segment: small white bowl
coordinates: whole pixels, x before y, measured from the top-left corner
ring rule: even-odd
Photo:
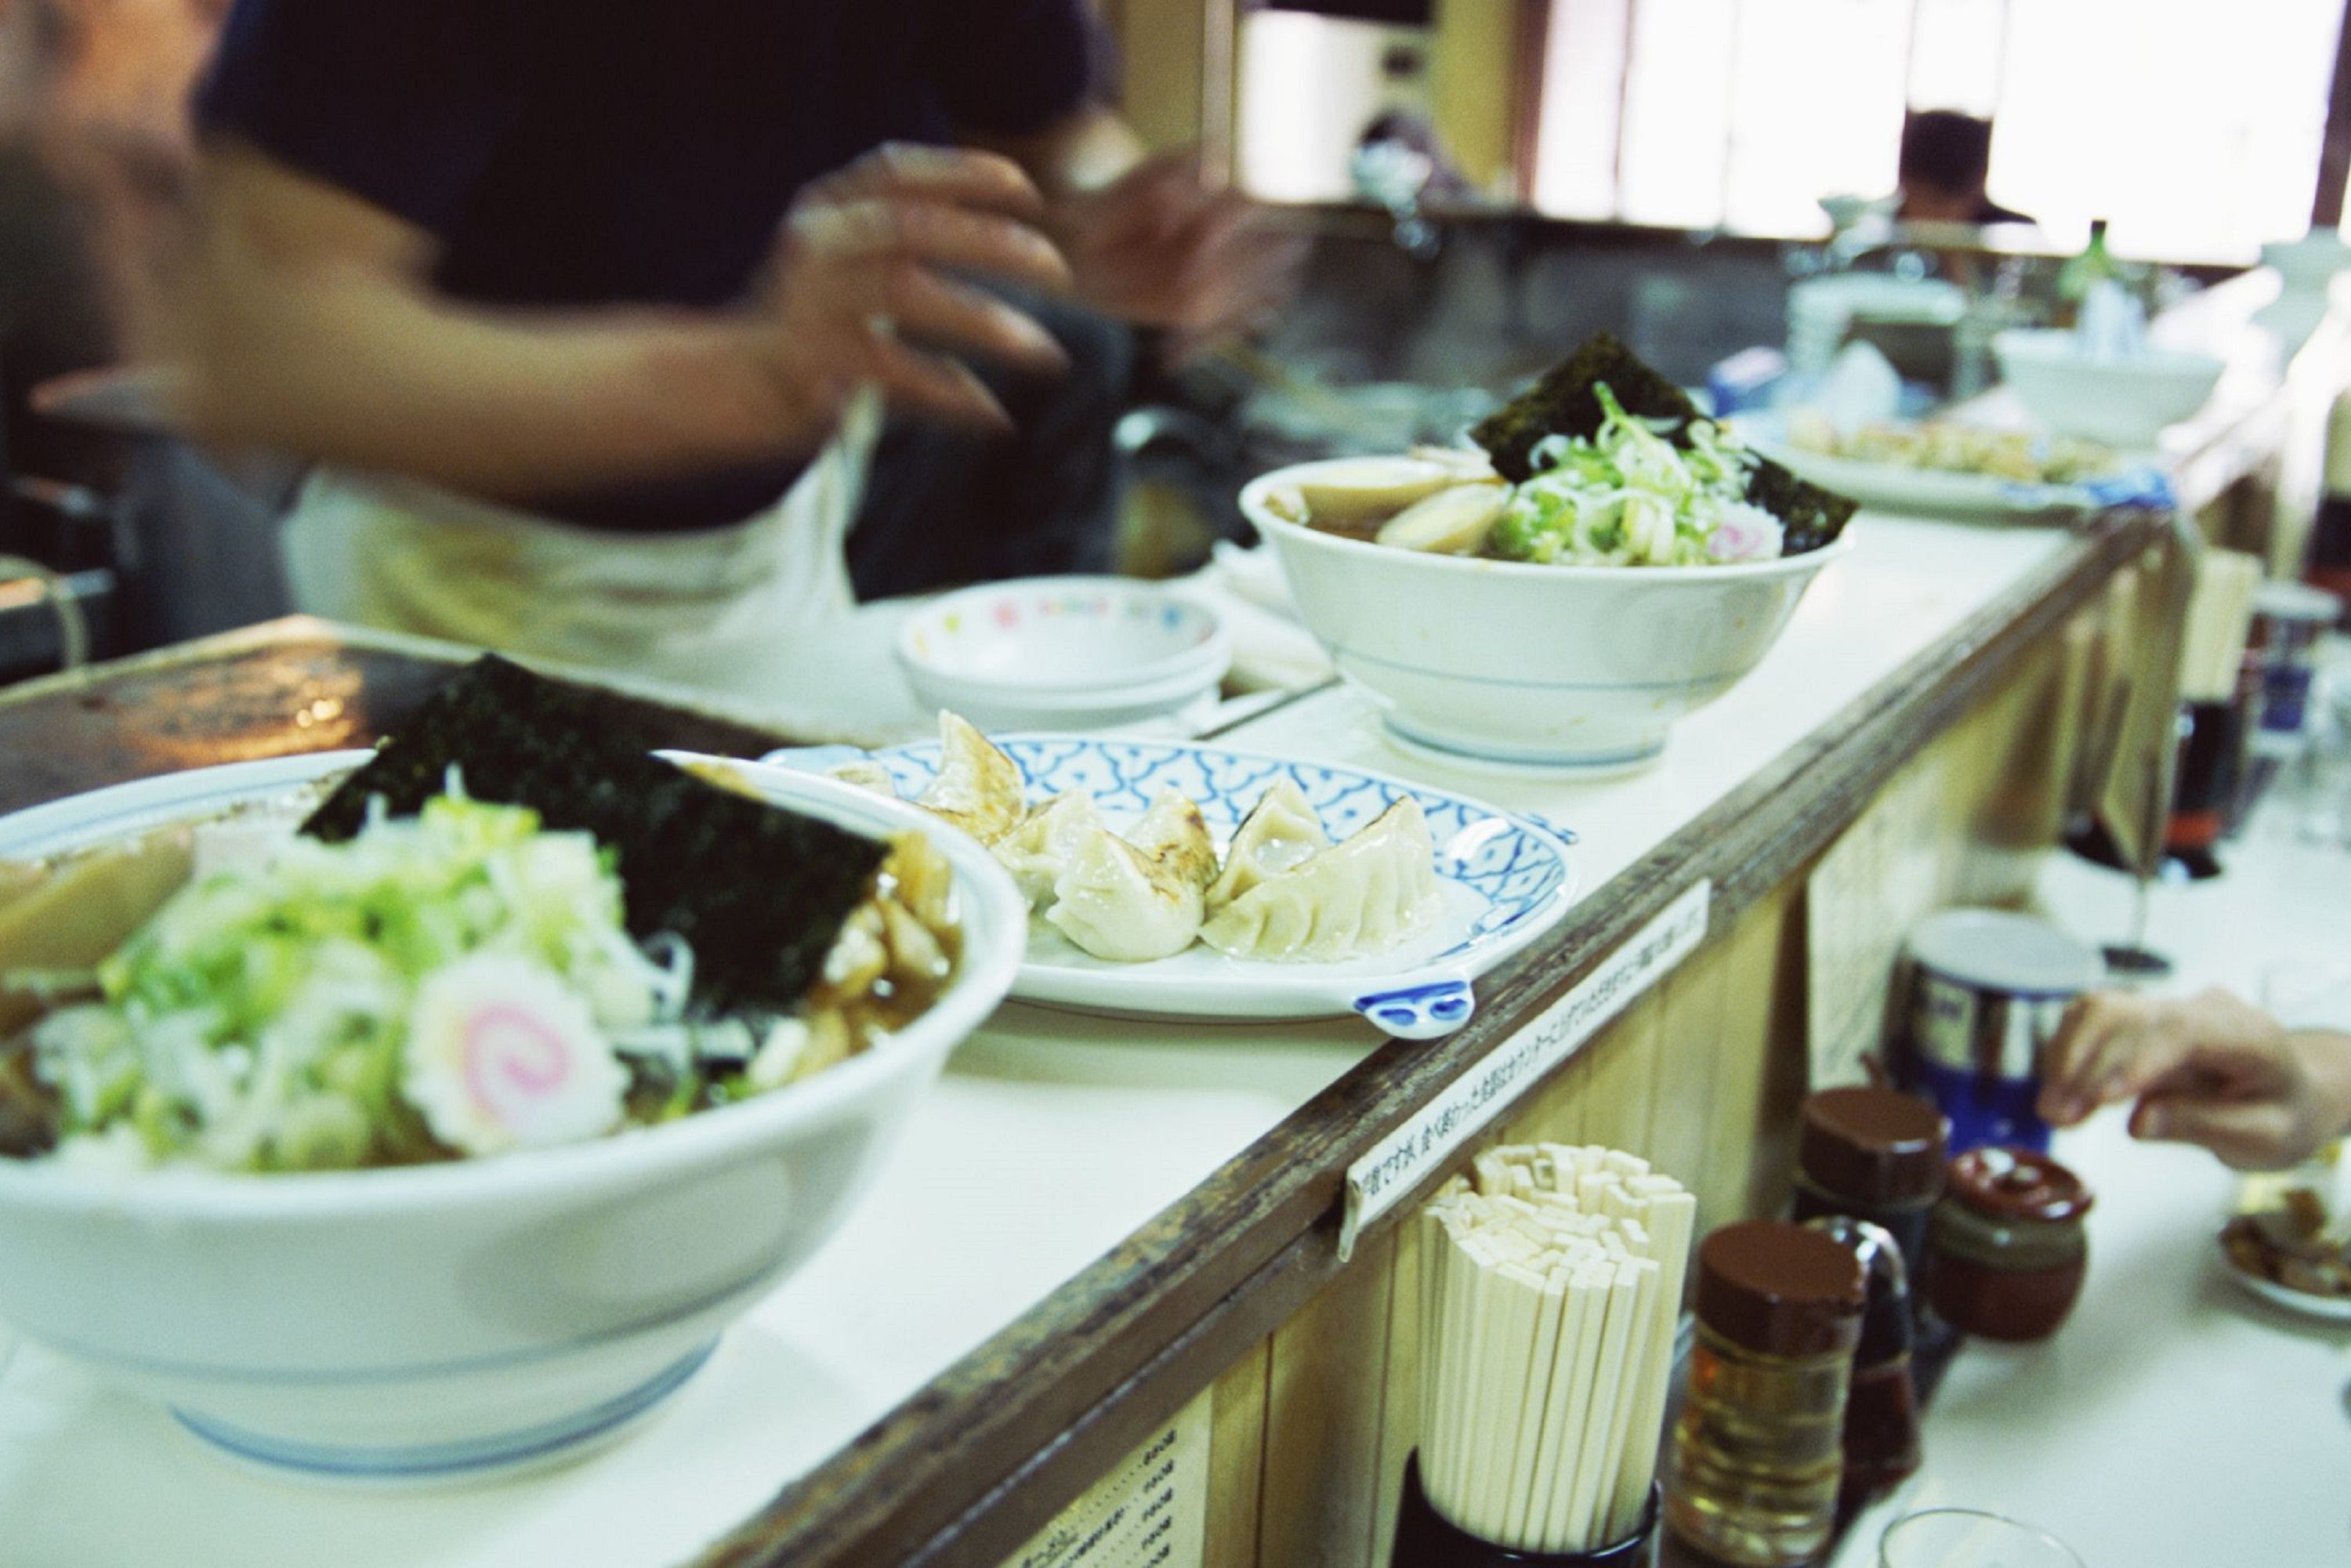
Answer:
[[[1144,686],[1091,693],[1050,693],[1008,697],[993,692],[935,682],[917,685],[926,703],[954,711],[985,731],[1031,730],[1089,732],[1176,715],[1213,704],[1218,694],[1218,679],[1188,676]]]
[[[1993,345],[2003,376],[2029,413],[2051,430],[2136,450],[2152,446],[2163,429],[2191,416],[2208,401],[2227,365],[2217,356],[2151,348],[2127,360],[2097,360],[2079,354],[2072,332],[2051,329],[2011,329],[1996,335]]]
[[[189,1429],[238,1458],[325,1479],[441,1480],[509,1469],[611,1432],[685,1381],[726,1327],[815,1251],[861,1197],[948,1054],[1007,994],[1026,945],[1026,906],[985,849],[910,806],[802,773],[730,760],[725,765],[768,798],[862,831],[925,831],[951,862],[965,935],[960,973],[930,1009],[886,1044],[785,1089],[668,1124],[568,1146],[431,1166],[340,1173],[237,1176],[192,1171],[106,1173],[0,1158],[0,1311],[23,1332],[168,1405]],[[356,765],[363,752],[217,767],[99,791],[0,820],[0,854],[47,853],[172,820],[203,816]]]
[[[2287,289],[2323,291],[2336,275],[2351,268],[2351,247],[2335,227],[2313,228],[2299,239],[2267,243],[2260,250],[2262,264],[2279,272]]]
[[[1126,722],[1180,710],[1216,688],[1231,663],[1230,637],[1212,610],[1144,581],[1113,577],[1061,577],[988,584],[950,594],[913,612],[899,631],[895,653],[918,697],[929,706],[951,708],[984,727],[1083,727]]]
[[[1284,520],[1263,504],[1269,490],[1310,476],[1323,465],[1308,463],[1265,475],[1243,488],[1240,507],[1275,548],[1302,618],[1344,674],[1374,697],[1388,727],[1407,742],[1488,760],[1534,765],[1612,766],[1643,761],[1660,751],[1674,721],[1719,696],[1750,673],[1776,641],[1814,575],[1850,549],[1849,534],[1823,549],[1774,560],[1689,568],[1573,567],[1426,554],[1338,536]]]

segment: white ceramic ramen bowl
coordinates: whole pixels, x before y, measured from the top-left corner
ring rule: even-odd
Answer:
[[[1145,581],[1113,577],[1071,575],[988,584],[950,594],[911,613],[900,630],[895,653],[915,693],[929,706],[952,709],[984,728],[1095,728],[1181,710],[1215,691],[1230,663],[1230,636],[1211,610]]]
[[[167,1404],[184,1426],[235,1456],[319,1477],[380,1480],[446,1479],[525,1463],[611,1431],[686,1380],[726,1326],[815,1251],[862,1196],[946,1057],[1006,995],[1022,953],[1027,911],[1011,882],[981,847],[908,806],[801,773],[728,762],[765,796],[855,830],[927,831],[952,863],[965,939],[960,972],[933,1007],[889,1043],[799,1083],[745,1103],[581,1145],[427,1166],[326,1174],[99,1173],[43,1162],[0,1161],[0,1315],[34,1338]],[[0,856],[40,855],[222,810],[351,766],[365,754],[350,752],[213,768],[99,791],[0,819]]]
[[[1696,568],[1584,568],[1429,554],[1342,537],[1284,520],[1264,505],[1269,490],[1310,476],[1323,465],[1308,463],[1265,475],[1243,488],[1240,507],[1276,550],[1302,618],[1343,674],[1378,704],[1386,726],[1404,740],[1439,751],[1517,764],[1599,766],[1635,763],[1659,752],[1675,720],[1724,695],[1755,666],[1776,641],[1813,578],[1850,549],[1850,531],[1828,547],[1783,559]]]
[[[2129,449],[2150,448],[2166,427],[2194,415],[2210,399],[2226,367],[2226,361],[2213,355],[2152,348],[2127,359],[2098,360],[2080,353],[2071,331],[2020,329],[1999,332],[1992,344],[2003,378],[2030,414],[2052,430]]]

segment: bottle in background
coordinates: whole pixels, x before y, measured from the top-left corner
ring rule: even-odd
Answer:
[[[2313,530],[2308,579],[2312,584],[2351,601],[2351,389],[2338,393],[2330,412],[2326,438],[2322,494]]]
[[[1711,1232],[1699,1249],[1696,1340],[1691,1354],[1687,1397],[1675,1434],[1667,1489],[1667,1515],[1674,1531],[1703,1554],[1740,1568],[1792,1568],[1815,1557],[1833,1530],[1843,1469],[1843,1429],[1865,1299],[1865,1279],[1856,1255],[1830,1238],[1792,1224],[1751,1220]]]
[[[2098,282],[2120,278],[2122,270],[2108,250],[2106,238],[2108,220],[2097,218],[2091,220],[2089,243],[2083,252],[2063,265],[2055,280],[2056,324],[2070,329],[2077,324],[2083,304]]]

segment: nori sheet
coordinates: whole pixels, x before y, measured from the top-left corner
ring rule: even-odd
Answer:
[[[1644,362],[1612,334],[1597,333],[1564,361],[1544,373],[1531,387],[1474,427],[1472,436],[1489,454],[1498,474],[1517,484],[1533,474],[1531,456],[1537,444],[1553,434],[1589,439],[1596,435],[1606,415],[1593,387],[1604,381],[1625,410],[1635,416],[1678,421],[1667,439],[1687,446],[1688,423],[1706,416],[1679,387]],[[1778,517],[1783,526],[1783,554],[1796,555],[1818,549],[1836,538],[1859,504],[1803,480],[1780,464],[1759,456],[1744,498]]]
[[[533,808],[548,829],[587,831],[616,852],[629,930],[641,939],[669,931],[689,943],[695,956],[694,1004],[706,1012],[788,1009],[812,984],[847,915],[865,897],[888,846],[811,817],[721,789],[650,754],[649,737],[617,726],[594,694],[487,654],[449,680],[305,821],[302,831],[329,842],[348,840],[364,824],[370,798],[381,797],[392,816],[413,814],[442,790],[452,763],[473,799]]]
[[[1858,502],[1805,480],[1779,463],[1759,455],[1750,475],[1746,499],[1780,518],[1783,526],[1782,554],[1792,556],[1820,549],[1835,540],[1859,507]]]

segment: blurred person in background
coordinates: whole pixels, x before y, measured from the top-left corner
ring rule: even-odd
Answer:
[[[105,365],[120,353],[129,313],[154,294],[141,264],[157,254],[183,210],[195,153],[186,99],[218,32],[229,0],[0,0],[0,405],[5,405],[5,452],[12,470],[106,490],[120,480],[121,444],[99,433],[33,413],[33,390],[60,374]]]
[[[2131,1103],[2130,1131],[2136,1138],[2195,1143],[2241,1171],[2293,1167],[2351,1130],[2351,1034],[2327,1029],[2294,1029],[2224,991],[2213,989],[2186,999],[2158,999],[2111,992],[2093,994],[2074,1004],[2045,1054],[2038,1108],[2043,1118],[2058,1127],[2077,1124],[2103,1104]]]
[[[1991,121],[1950,110],[1913,111],[1906,117],[1898,154],[1898,204],[1895,216],[1899,222],[1981,225],[2033,222],[2031,216],[1994,203],[1986,193],[1993,131]]]
[[[211,52],[232,0],[0,0],[0,120],[12,135],[56,131],[141,145],[152,157],[187,165],[194,151],[186,105],[188,90]]]
[[[1278,302],[1300,257],[1238,198],[1205,189],[1188,158],[1150,159],[1092,94],[1099,54],[1085,0],[692,0],[654,6],[588,0],[238,0],[197,103],[203,149],[197,217],[181,257],[161,355],[175,366],[174,413],[204,436],[293,450],[322,462],[287,524],[287,565],[304,609],[516,652],[767,695],[860,593],[898,592],[989,576],[1108,566],[1112,428],[1125,397],[1129,322],[1156,329],[1177,359],[1247,328]],[[899,418],[867,480],[879,411]]]

